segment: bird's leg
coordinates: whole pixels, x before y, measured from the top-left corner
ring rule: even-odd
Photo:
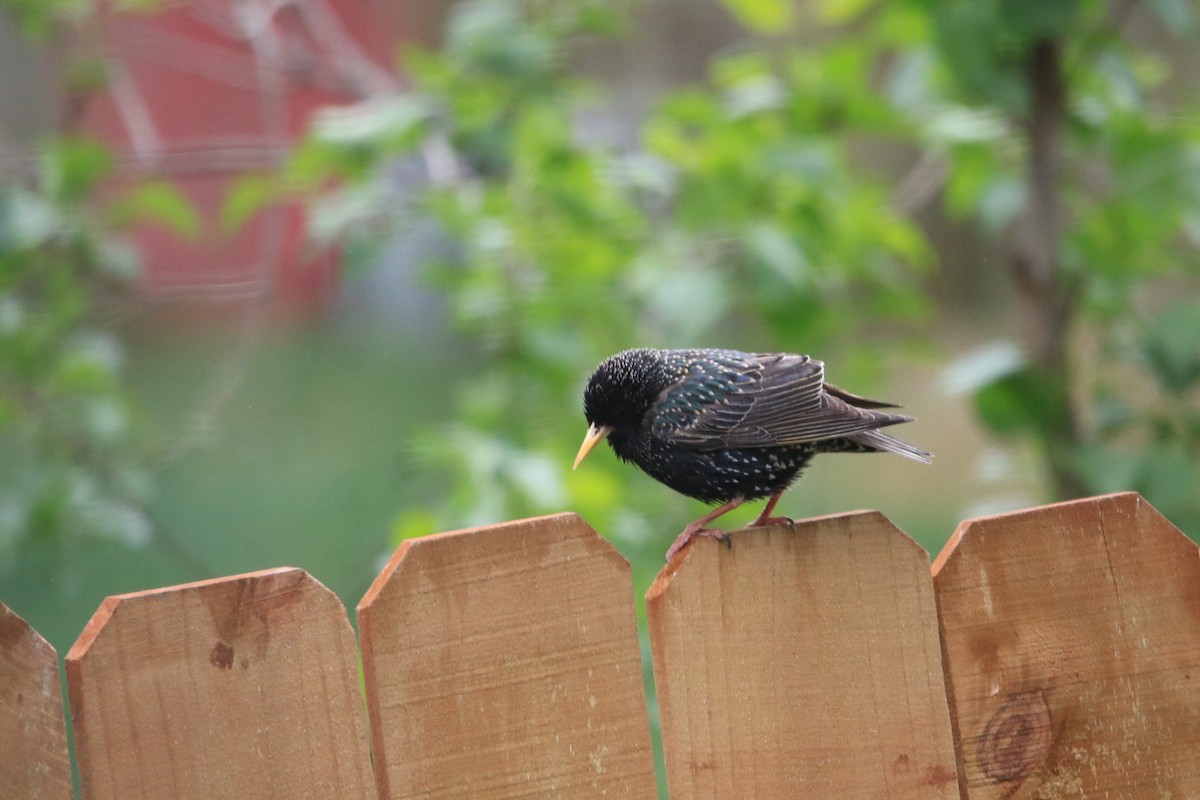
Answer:
[[[786,516],[772,517],[771,513],[779,500],[783,492],[781,491],[771,497],[760,514],[748,527],[758,527],[783,523],[790,524],[794,522],[791,518]]]
[[[717,518],[739,506],[745,501],[740,497],[736,497],[718,507],[686,526],[667,551],[666,558],[668,562],[694,537],[708,537],[715,538],[731,547],[728,532],[710,529],[704,527]]]

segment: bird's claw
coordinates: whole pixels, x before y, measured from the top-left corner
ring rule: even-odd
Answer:
[[[796,521],[792,518],[787,516],[772,516],[770,517],[761,517],[754,520],[746,527],[761,527],[779,524],[783,524],[792,525]]]
[[[668,549],[666,555],[666,561],[670,562],[676,554],[680,552],[692,539],[701,537],[712,538],[723,544],[731,551],[732,543],[729,532],[717,529],[698,528],[694,529],[688,528],[682,532]]]

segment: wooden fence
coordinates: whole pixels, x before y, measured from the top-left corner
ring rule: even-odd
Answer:
[[[964,522],[929,570],[928,554],[877,512],[857,512],[734,534],[731,549],[704,539],[663,569],[645,598],[671,798],[957,798],[961,800],[1089,798],[1200,799],[1200,552],[1137,494],[1118,494]],[[357,607],[362,661],[345,610],[333,594],[301,569],[278,569],[105,599],[64,661],[84,798],[477,798],[653,798],[656,788],[629,565],[577,515],[562,514],[406,541]],[[0,605],[0,798],[69,798],[71,783],[56,654],[19,616]]]

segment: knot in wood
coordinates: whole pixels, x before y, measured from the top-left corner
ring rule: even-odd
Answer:
[[[977,741],[976,762],[990,783],[1002,783],[1022,779],[1045,760],[1053,739],[1052,719],[1049,707],[1042,692],[1038,690],[1010,695],[991,716]]]

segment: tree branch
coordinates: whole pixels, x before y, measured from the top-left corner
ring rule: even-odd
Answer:
[[[1028,201],[1010,267],[1023,309],[1025,339],[1036,371],[1054,398],[1054,406],[1060,415],[1042,436],[1056,493],[1061,499],[1086,494],[1086,485],[1070,461],[1071,452],[1081,442],[1082,432],[1078,413],[1071,398],[1068,341],[1076,304],[1075,294],[1063,273],[1060,259],[1062,207],[1059,187],[1061,175],[1061,133],[1066,120],[1067,94],[1063,73],[1061,44],[1056,38],[1034,41],[1026,57],[1026,80],[1030,101],[1024,125],[1028,148],[1027,163]]]

